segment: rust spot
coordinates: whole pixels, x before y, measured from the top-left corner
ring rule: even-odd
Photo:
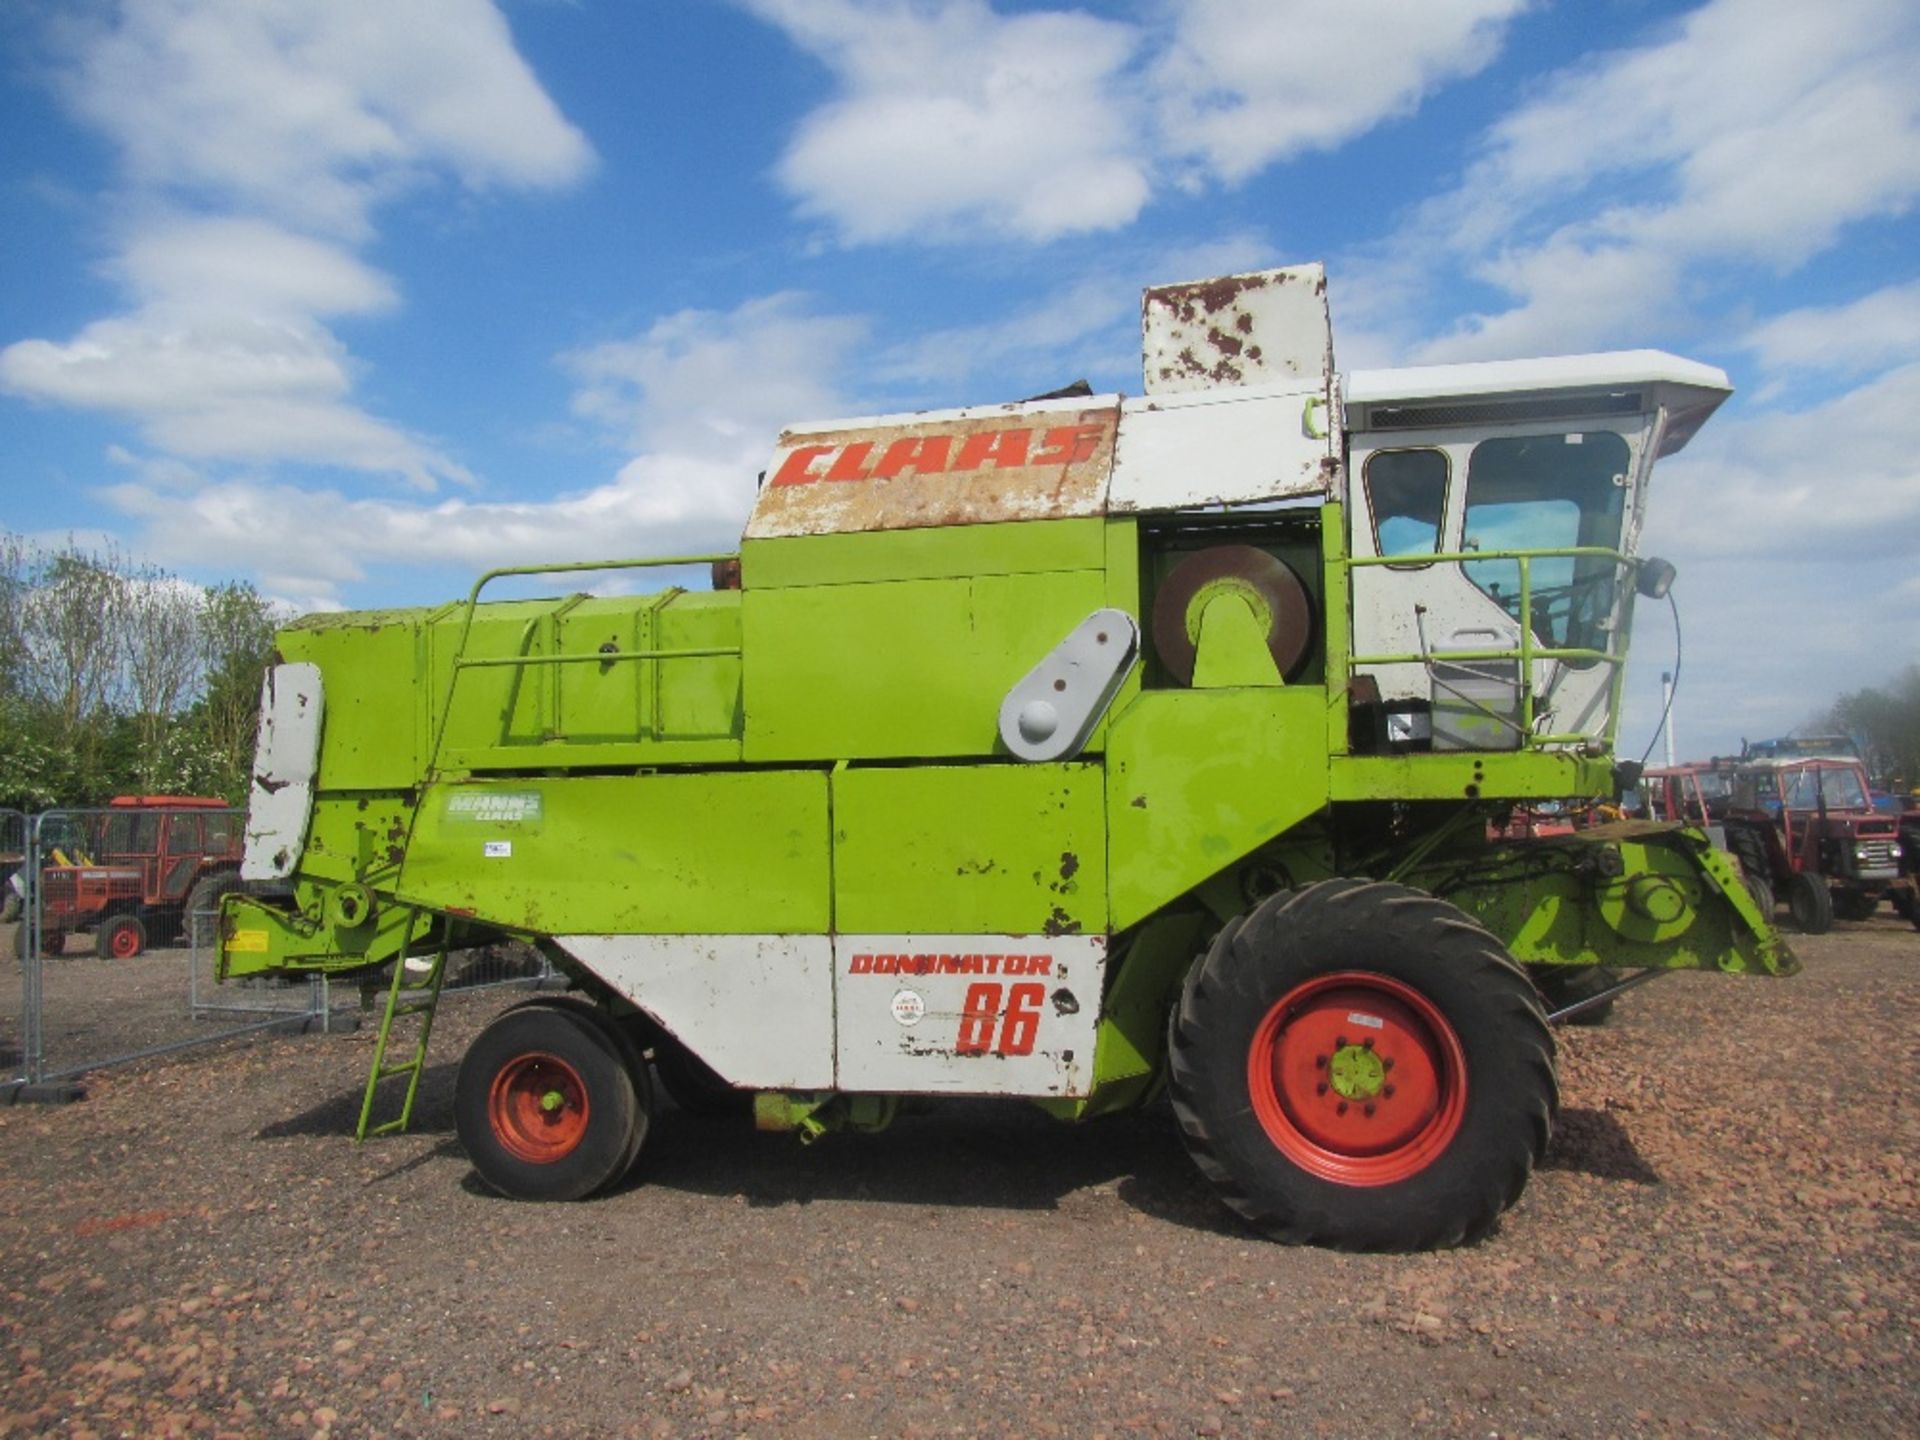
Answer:
[[[1070,851],[1064,852],[1061,857],[1060,878],[1064,881],[1070,881],[1078,871],[1080,864],[1077,855]]]
[[[291,782],[280,780],[275,780],[265,775],[256,773],[254,777],[254,785],[272,795],[287,787]]]
[[[1244,342],[1239,338],[1215,327],[1208,332],[1208,342],[1228,357],[1238,356],[1244,348]],[[1242,319],[1250,318],[1243,315]]]
[[[1049,998],[1058,1015],[1063,1016],[1077,1014],[1080,1008],[1076,996],[1063,987],[1053,992]]]
[[[1146,809],[1148,805],[1147,797],[1143,794],[1135,797],[1129,802],[1132,808]]]
[[[1061,907],[1056,905],[1042,926],[1043,934],[1052,937],[1080,934],[1082,930],[1081,922],[1068,915]]]

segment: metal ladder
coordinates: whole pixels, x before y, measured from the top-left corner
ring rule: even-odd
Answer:
[[[408,1126],[424,1068],[433,1021],[445,974],[449,928],[443,925],[440,941],[429,968],[423,972],[411,970],[405,953],[395,958],[392,978],[368,1076],[356,1132],[356,1143],[378,1135],[404,1132]],[[382,1081],[404,1075],[408,1078],[399,1116],[378,1125],[371,1124],[377,1088]],[[418,1015],[421,1019],[410,1058],[387,1065],[388,1049],[396,1019]]]

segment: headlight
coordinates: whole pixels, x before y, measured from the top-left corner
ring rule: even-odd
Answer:
[[[1896,842],[1889,845],[1889,854],[1892,859],[1897,860],[1902,858],[1904,853],[1902,845]]]

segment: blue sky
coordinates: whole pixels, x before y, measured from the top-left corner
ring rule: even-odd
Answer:
[[[486,565],[731,548],[776,432],[789,421],[1016,398],[1076,379],[1137,393],[1137,299],[1142,285],[1308,259],[1328,263],[1339,363],[1351,367],[1657,346],[1728,368],[1740,394],[1656,480],[1646,546],[1677,563],[1687,653],[1677,723],[1681,751],[1702,754],[1801,724],[1839,692],[1888,678],[1920,650],[1920,10],[1907,0],[1585,0],[1164,0],[1078,5],[947,0],[19,0],[0,14],[0,428],[0,525],[45,540],[101,541],[204,582],[242,576],[296,608],[423,602],[456,594]],[[1627,740],[1651,738],[1671,628],[1655,610],[1640,623]]]

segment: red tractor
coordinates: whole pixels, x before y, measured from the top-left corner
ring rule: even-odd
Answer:
[[[55,852],[42,866],[39,877],[43,952],[58,955],[72,932],[94,931],[96,953],[103,958],[127,959],[141,954],[151,942],[170,943],[178,939],[190,916],[217,908],[221,894],[235,887],[243,845],[244,816],[219,798],[124,796],[112,800],[77,853]]]
[[[1747,759],[1738,767],[1725,819],[1729,846],[1749,875],[1763,877],[1784,894],[1796,924],[1806,933],[1824,933],[1836,918],[1861,921],[1872,915],[1882,898],[1891,898],[1909,918],[1917,913],[1913,903],[1914,878],[1904,863],[1899,819],[1874,807],[1864,767],[1857,758],[1832,755],[1816,757],[1768,756]]]

